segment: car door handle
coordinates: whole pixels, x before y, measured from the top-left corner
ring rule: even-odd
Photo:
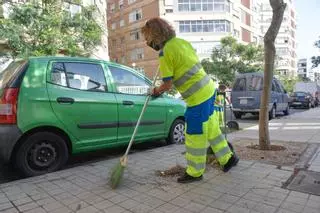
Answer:
[[[57,100],[58,103],[63,104],[65,103],[72,104],[75,102],[73,98],[63,97],[58,97]]]
[[[123,105],[134,105],[134,102],[132,101],[123,101]]]

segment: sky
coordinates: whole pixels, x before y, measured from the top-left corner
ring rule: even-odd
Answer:
[[[298,59],[303,58],[307,58],[309,61],[312,56],[319,55],[320,57],[320,49],[314,48],[314,42],[318,39],[320,39],[320,0],[295,0],[294,2],[296,10],[297,18],[297,28],[296,37],[298,44],[297,53]]]

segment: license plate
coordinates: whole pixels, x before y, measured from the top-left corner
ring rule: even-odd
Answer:
[[[247,99],[240,99],[240,104],[244,104],[242,105],[247,104]]]
[[[301,102],[293,102],[293,104],[297,105],[301,105]]]

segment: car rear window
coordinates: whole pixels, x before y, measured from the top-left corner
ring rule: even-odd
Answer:
[[[258,91],[262,90],[263,80],[264,79],[260,76],[253,76],[249,78],[247,83],[248,85],[248,90],[251,91]]]
[[[234,91],[245,91],[246,89],[246,79],[244,78],[238,78],[238,80],[237,78],[233,88]]]
[[[12,81],[16,75],[18,75],[20,71],[21,71],[23,67],[26,63],[26,61],[24,60],[20,61],[16,61],[9,64],[7,68],[0,72],[0,89],[2,89],[6,87]]]

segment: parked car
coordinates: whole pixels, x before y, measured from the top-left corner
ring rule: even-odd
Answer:
[[[294,107],[292,108],[299,107],[303,107],[309,109],[312,107],[315,107],[316,103],[315,99],[312,95],[311,93],[307,92],[297,91],[292,93],[290,103],[290,107]]]
[[[128,144],[146,98],[146,93],[152,82],[144,76],[133,69],[122,65],[105,61],[85,58],[61,57],[34,57],[27,60],[14,61],[0,75],[0,160],[6,162],[12,161],[24,176],[34,176],[58,170],[65,164],[71,154],[119,146]],[[186,106],[182,100],[174,99],[164,94],[157,98],[152,98],[146,110],[136,137],[136,142],[143,142],[155,139],[167,139],[168,143],[184,142],[184,114]]]
[[[262,95],[263,83],[263,79],[264,77],[262,72],[257,72],[253,73],[249,73],[241,74],[237,75],[232,89],[231,96],[231,100],[233,108],[233,112],[236,118],[239,119],[247,113],[258,114],[260,110],[260,103]],[[290,114],[289,113],[289,97],[286,91],[283,87],[281,83],[275,78],[273,78],[272,83],[271,93],[268,107],[269,115],[270,120],[275,117],[277,113],[282,112],[286,115]]]
[[[305,92],[310,93],[310,94],[313,98],[315,103],[314,106],[318,107],[320,100],[320,87],[317,82],[297,82],[294,87],[294,92]]]

